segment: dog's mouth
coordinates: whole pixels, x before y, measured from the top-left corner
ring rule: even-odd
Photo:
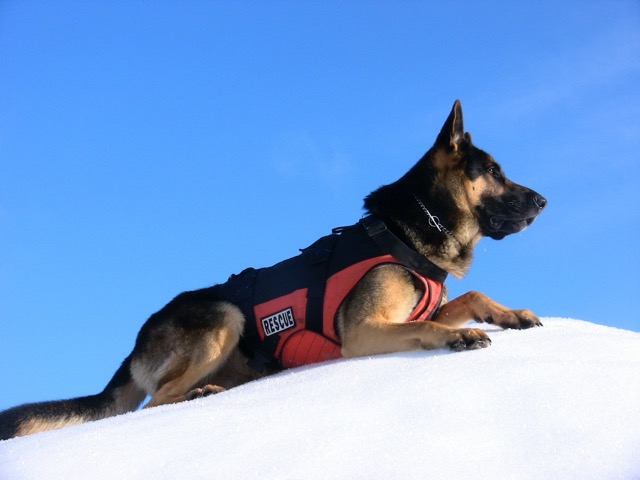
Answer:
[[[505,217],[499,216],[494,216],[490,217],[489,221],[490,227],[494,230],[498,231],[505,227],[511,227],[507,229],[511,229],[516,228],[518,232],[532,224],[535,219],[538,215],[520,219],[510,219]]]
[[[495,215],[493,216],[489,216],[483,230],[485,235],[495,239],[502,239],[507,235],[520,232],[533,223],[537,215],[523,218],[506,217],[506,216]]]
[[[491,217],[489,221],[490,225],[492,229],[497,231],[498,230],[504,225],[505,219],[498,217]]]

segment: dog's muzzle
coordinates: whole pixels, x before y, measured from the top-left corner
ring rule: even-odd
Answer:
[[[483,235],[496,239],[502,239],[507,235],[520,232],[530,225],[546,206],[548,202],[543,196],[525,187],[519,187],[518,191],[495,198],[486,198],[484,206],[479,208],[479,221]]]

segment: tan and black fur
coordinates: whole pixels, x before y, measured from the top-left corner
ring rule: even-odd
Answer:
[[[236,305],[212,297],[210,288],[181,294],[147,320],[139,332],[135,346],[104,390],[99,394],[67,400],[22,405],[0,413],[0,440],[99,419],[135,410],[148,395],[152,396],[146,407],[182,401],[224,390],[273,372],[258,374],[246,365],[247,360],[238,347],[245,323],[244,316]],[[461,105],[457,100],[433,147],[402,178],[371,193],[365,200],[365,209],[379,217],[397,237],[436,265],[457,277],[462,277],[471,265],[473,247],[483,235],[499,240],[530,225],[546,204],[546,200],[534,191],[509,181],[493,158],[473,145],[469,134],[464,132]],[[337,327],[344,357],[349,357],[412,350],[445,348],[458,351],[488,347],[491,342],[486,333],[478,328],[459,328],[469,320],[492,323],[505,328],[528,328],[542,324],[530,310],[511,310],[476,292],[470,292],[442,305],[431,321],[405,323],[422,293],[407,270],[396,265],[385,264],[375,268],[365,275],[345,298],[337,312]]]

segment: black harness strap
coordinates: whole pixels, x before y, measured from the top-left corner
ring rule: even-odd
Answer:
[[[276,367],[275,354],[280,338],[280,334],[275,334],[270,336],[259,342],[259,347],[255,349],[252,355],[247,362],[247,365],[255,371],[259,373],[263,373],[265,365],[270,365]]]
[[[414,270],[424,276],[438,282],[444,282],[448,273],[412,249],[399,239],[389,230],[384,222],[372,215],[369,215],[360,220],[360,223],[368,234],[378,245],[382,250],[388,253],[408,267]]]
[[[328,236],[323,237],[306,249],[302,250],[303,253],[307,253],[313,256],[310,267],[308,279],[308,284],[305,328],[319,334],[323,334],[323,307],[326,283],[328,276],[328,266],[331,255],[338,237],[335,233]]]
[[[239,343],[240,350],[249,358],[248,365],[257,372],[262,372],[265,365],[274,363],[274,355],[279,339],[279,335],[274,335],[264,340],[261,339],[255,326],[255,321],[252,310],[257,270],[253,268],[247,268],[239,274],[232,274],[225,284],[220,285],[223,298],[241,308],[246,317],[246,323],[244,331]]]

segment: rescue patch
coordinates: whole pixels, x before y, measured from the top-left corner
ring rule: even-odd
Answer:
[[[293,309],[290,307],[261,319],[263,330],[266,336],[270,336],[283,331],[295,327],[295,320],[293,314]]]

